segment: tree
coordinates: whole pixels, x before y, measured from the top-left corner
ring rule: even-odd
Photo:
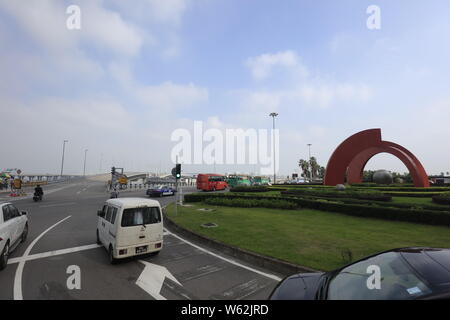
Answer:
[[[310,176],[310,163],[308,161],[301,159],[300,159],[298,164],[301,169],[303,173],[302,172],[302,177],[307,178]]]
[[[317,162],[316,158],[315,157],[311,157],[310,160],[310,169],[312,173],[312,177],[313,179],[318,176],[318,171],[319,173],[320,166]]]

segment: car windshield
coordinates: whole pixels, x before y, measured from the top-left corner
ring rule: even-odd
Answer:
[[[125,209],[123,213],[122,218],[121,226],[126,227],[142,225],[147,224],[152,224],[161,222],[161,215],[158,207],[144,207],[142,208],[135,208]]]
[[[365,300],[379,300],[412,299],[432,293],[431,289],[423,282],[397,252],[387,252],[354,264],[347,267],[332,275],[328,282],[327,299],[332,300],[350,300],[354,299]],[[379,281],[377,286],[377,274],[376,269],[379,269]]]

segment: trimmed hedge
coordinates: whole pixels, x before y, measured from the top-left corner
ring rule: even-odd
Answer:
[[[267,199],[246,199],[238,198],[234,199],[224,198],[208,198],[203,201],[207,204],[212,205],[224,206],[253,208],[254,207],[274,208],[281,209],[295,209],[299,207],[295,202],[284,200],[275,199],[271,200]]]
[[[432,201],[439,204],[444,205],[450,205],[450,192],[448,193],[443,193],[439,195],[436,195],[432,197]]]
[[[281,194],[284,195],[302,196],[307,195],[318,196],[322,197],[345,198],[351,198],[364,200],[379,201],[391,201],[392,197],[384,194],[378,191],[365,190],[365,191],[354,190],[348,189],[340,191],[334,190],[322,190],[306,189],[301,190],[294,190],[282,191]]]
[[[231,187],[230,192],[260,192],[279,191],[283,191],[287,189],[283,188],[270,188],[267,186],[238,186],[233,188],[232,189]]]
[[[194,193],[185,195],[185,202],[195,202],[204,201],[208,198],[219,198],[230,199],[239,198],[248,200],[251,199],[266,199],[274,201],[274,199],[285,200],[294,202],[301,207],[331,212],[335,212],[355,216],[373,218],[396,221],[402,221],[434,225],[450,226],[450,212],[446,211],[404,208],[396,207],[387,207],[383,206],[351,203],[333,202],[321,199],[310,199],[295,197],[268,197],[252,195],[233,195],[228,193],[212,194]]]

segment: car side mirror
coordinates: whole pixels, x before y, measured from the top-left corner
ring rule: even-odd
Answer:
[[[27,215],[28,214],[27,211],[21,211],[21,215]]]
[[[99,217],[103,217],[104,215],[103,210],[99,210],[98,209],[97,214]]]

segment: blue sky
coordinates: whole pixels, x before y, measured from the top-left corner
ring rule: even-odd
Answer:
[[[430,174],[450,171],[449,153],[445,148],[450,132],[450,93],[449,86],[450,26],[448,1],[375,1],[343,0],[339,1],[201,0],[20,1],[0,0],[0,114],[5,132],[14,132],[14,144],[9,134],[0,136],[1,145],[9,145],[12,152],[2,155],[0,167],[20,167],[33,172],[59,172],[62,140],[69,139],[66,168],[68,172],[81,173],[84,149],[88,148],[88,172],[95,173],[113,164],[137,171],[170,170],[171,133],[178,128],[192,129],[194,121],[204,121],[208,128],[270,128],[272,123],[268,113],[278,111],[277,126],[280,130],[280,174],[289,174],[297,170],[297,159],[307,157],[307,143],[312,143],[312,152],[323,166],[340,142],[352,134],[368,128],[381,128],[384,139],[401,144],[417,155]],[[368,168],[407,171],[402,162],[388,155],[378,155],[369,162]],[[81,8],[81,30],[68,31],[65,27],[66,9],[72,3]],[[366,26],[368,5],[379,5],[381,12],[381,30],[369,30]],[[218,171],[254,171],[256,166],[217,166]],[[186,166],[186,171],[197,172],[213,169],[205,166]],[[26,130],[16,131],[19,125]]]

